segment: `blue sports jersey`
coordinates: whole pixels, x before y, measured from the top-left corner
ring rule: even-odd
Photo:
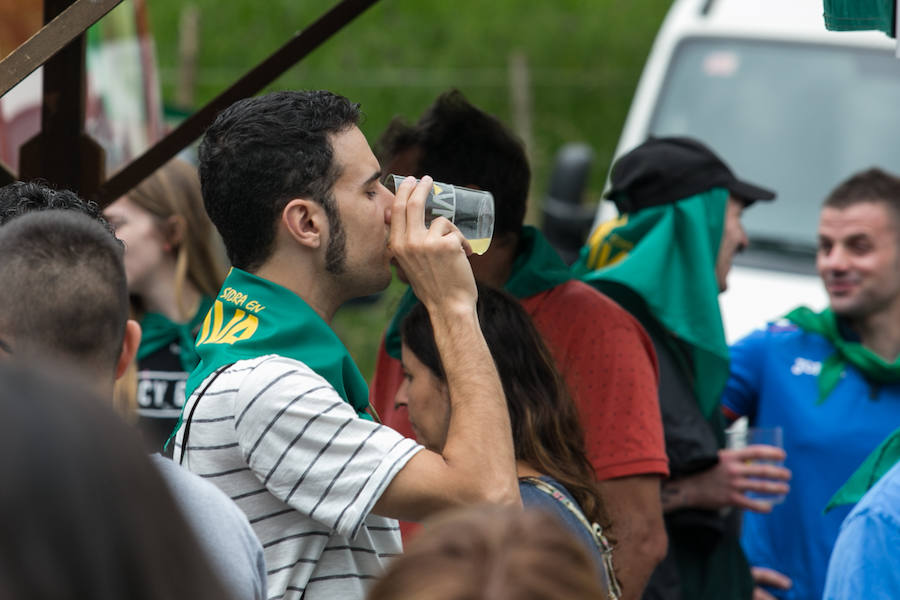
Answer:
[[[791,490],[783,503],[775,506],[769,515],[744,512],[742,543],[750,565],[773,568],[794,580],[792,590],[771,592],[779,598],[788,599],[819,600],[822,596],[829,557],[842,521],[852,507],[842,506],[823,515],[823,510],[830,498],[874,449],[900,425],[900,384],[871,386],[854,367],[847,367],[835,390],[822,403],[818,403],[817,377],[823,361],[834,352],[833,345],[820,335],[805,332],[783,319],[747,336],[731,347],[731,374],[723,396],[723,405],[738,415],[747,415],[751,425],[763,427],[781,425],[784,430],[785,464],[792,472]]]

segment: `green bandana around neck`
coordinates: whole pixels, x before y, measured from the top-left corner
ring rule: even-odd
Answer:
[[[830,500],[824,512],[827,512],[838,506],[849,504],[854,504],[860,500],[868,490],[876,484],[878,480],[900,460],[900,429],[897,429],[868,456],[862,464],[839,489]]]
[[[241,360],[274,354],[301,361],[329,382],[341,397],[352,406],[360,418],[373,419],[366,411],[369,405],[367,384],[342,342],[324,320],[301,298],[286,288],[237,268],[232,267],[216,300],[204,321],[196,342],[200,363],[187,379],[186,398],[211,374],[222,366]]]
[[[512,267],[511,274],[504,287],[505,291],[517,298],[522,299],[553,288],[573,278],[567,266],[540,231],[530,226],[524,226],[520,235],[518,253]],[[401,299],[385,333],[385,343],[387,354],[400,361],[401,351],[401,342],[400,325],[405,317],[419,301],[409,287]]]
[[[719,246],[722,238],[728,193],[726,189],[717,188],[673,203],[646,208],[603,223],[593,232],[572,269],[581,280],[616,299],[622,287],[638,296],[652,316],[670,333],[690,348],[695,386],[695,397],[702,414],[709,420],[716,414],[729,371],[729,355],[718,300],[719,290],[715,272]]]
[[[824,402],[838,384],[845,369],[848,364],[856,368],[868,381],[880,384],[890,384],[900,382],[900,357],[889,363],[858,342],[848,341],[841,335],[836,317],[829,307],[819,314],[806,307],[797,307],[784,317],[805,331],[819,334],[826,338],[835,348],[835,352],[824,361],[817,379],[819,394],[818,404]]]
[[[140,323],[142,333],[140,345],[137,354],[137,361],[142,360],[169,344],[178,343],[180,350],[179,358],[184,371],[190,373],[197,366],[199,359],[195,346],[195,339],[197,331],[213,303],[213,299],[203,295],[197,311],[188,323],[175,323],[160,313],[147,313],[141,318]]]

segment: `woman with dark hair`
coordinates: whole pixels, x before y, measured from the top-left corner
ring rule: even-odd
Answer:
[[[555,513],[591,550],[614,592],[618,587],[611,569],[610,550],[597,524],[605,528],[610,525],[596,482],[593,469],[585,454],[583,433],[575,406],[547,348],[528,315],[516,300],[504,293],[479,284],[477,308],[479,322],[501,379],[510,415],[522,500],[526,507],[538,507]],[[404,383],[398,391],[396,405],[407,407],[411,424],[419,442],[428,448],[440,452],[445,442],[450,421],[450,406],[444,373],[426,308],[420,304],[412,310],[401,325]]]
[[[0,500],[0,597],[6,600],[122,600],[226,599],[231,597],[217,579],[159,473],[128,426],[102,401],[68,383],[48,381],[45,373],[31,373],[0,363],[0,480],[3,484]]]

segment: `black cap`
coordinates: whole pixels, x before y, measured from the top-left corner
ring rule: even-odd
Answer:
[[[737,179],[727,165],[706,146],[694,139],[683,137],[651,137],[644,142],[618,159],[614,165],[611,174],[611,187],[604,196],[613,201],[621,213],[635,212],[644,208],[676,202],[717,187],[725,188],[747,205],[757,200],[771,200],[775,198],[775,192]]]

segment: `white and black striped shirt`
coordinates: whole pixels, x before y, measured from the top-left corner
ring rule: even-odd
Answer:
[[[393,477],[422,446],[390,429],[360,418],[326,380],[301,362],[274,354],[236,362],[221,372],[207,390],[205,380],[188,400],[184,415],[192,415],[183,465],[221,487],[244,511],[264,547],[267,569],[269,598],[344,599],[363,598],[371,580],[380,575],[388,558],[402,551],[397,521],[369,514],[373,506]],[[176,437],[175,461],[181,460],[186,423]],[[206,390],[192,414],[199,392]]]

